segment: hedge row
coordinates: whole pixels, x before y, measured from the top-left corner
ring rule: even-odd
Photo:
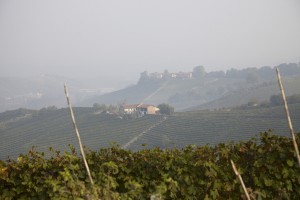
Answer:
[[[230,158],[234,161],[242,176],[250,194],[253,199],[300,199],[300,170],[294,155],[292,142],[289,138],[277,136],[267,132],[261,134],[259,138],[237,143],[219,144],[213,147],[209,146],[198,147],[194,146],[188,146],[182,149],[163,149],[155,148],[134,152],[114,146],[96,151],[87,150],[87,158],[95,184],[91,185],[88,178],[81,158],[71,146],[69,152],[61,153],[50,148],[50,156],[45,156],[43,152],[37,152],[34,148],[25,155],[21,155],[15,160],[0,161],[0,199],[113,199],[150,199],[151,195],[158,194],[164,199],[241,199],[245,198],[241,187],[231,167]]]

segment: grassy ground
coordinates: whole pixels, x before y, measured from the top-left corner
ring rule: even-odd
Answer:
[[[213,145],[221,142],[247,140],[256,135],[269,129],[273,129],[276,134],[289,136],[289,133],[283,107],[279,107],[224,111],[205,111],[177,113],[173,116],[169,116],[163,123],[159,123],[165,116],[146,116],[136,119],[121,119],[116,116],[107,114],[94,114],[93,108],[75,108],[75,115],[83,143],[88,147],[96,150],[100,148],[106,147],[115,142],[122,146],[146,130],[148,130],[127,148],[134,150],[138,150],[144,148],[151,148],[157,146],[165,148],[169,148],[176,147],[181,148],[188,144],[194,144],[198,145],[211,144]],[[60,109],[41,112],[26,110],[19,110],[0,113],[0,159],[6,159],[8,155],[14,158],[21,153],[27,152],[33,146],[37,146],[40,150],[45,151],[50,147],[60,150],[66,150],[69,143],[77,147],[77,143],[70,118],[68,109]],[[300,104],[294,104],[289,106],[293,123],[296,133],[300,131]],[[158,125],[153,127],[153,123]]]
[[[193,106],[184,110],[193,110],[210,109],[214,109],[230,107],[234,107],[238,105],[246,104],[250,101],[256,101],[261,102],[269,100],[270,96],[280,94],[280,91],[278,86],[278,82],[275,80],[270,82],[264,83],[252,88],[246,88],[231,92],[219,99],[197,106]],[[291,78],[283,78],[283,86],[285,90],[287,96],[295,94],[300,94],[300,81],[299,77],[295,77]]]

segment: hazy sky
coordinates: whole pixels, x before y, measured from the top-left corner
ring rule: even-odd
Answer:
[[[96,0],[0,0],[0,65],[1,75],[35,75],[47,73],[70,76],[81,76],[94,77],[106,75],[130,77],[137,78],[142,71],[146,70],[150,72],[167,70],[172,71],[191,71],[194,66],[203,65],[207,71],[235,68],[270,66],[286,62],[300,62],[300,0],[206,0]]]

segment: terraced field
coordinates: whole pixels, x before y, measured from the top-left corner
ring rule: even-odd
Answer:
[[[165,122],[152,129],[142,137],[137,140],[135,144],[131,146],[132,149],[139,150],[143,148],[151,148],[155,147],[172,148],[172,147],[181,148],[188,144],[203,145],[208,144],[213,145],[222,142],[247,140],[262,132],[272,129],[273,133],[276,134],[286,136],[290,136],[289,130],[287,125],[284,108],[282,107],[275,107],[271,108],[224,111],[210,111],[192,112],[178,113],[174,116],[170,116]],[[300,104],[290,105],[291,117],[294,123],[294,128],[296,132],[300,132]],[[142,145],[140,144],[147,144],[147,146]]]
[[[272,81],[263,83],[255,87],[251,88],[245,88],[230,92],[226,95],[218,99],[197,106],[193,106],[183,110],[186,111],[212,109],[235,107],[239,105],[247,104],[250,100],[255,100],[259,102],[269,101],[270,96],[280,94],[280,90],[278,88],[278,83],[276,79]],[[284,86],[286,95],[289,96],[296,94],[300,94],[300,77],[284,77],[282,81]]]
[[[275,107],[271,108],[264,108],[243,110],[221,111],[205,111],[177,113],[173,116],[146,116],[136,119],[122,119],[115,115],[103,114],[95,114],[92,108],[75,108],[75,115],[84,145],[92,149],[96,149],[108,147],[113,141],[129,149],[136,150],[155,147],[169,148],[176,147],[180,148],[189,144],[203,145],[208,144],[212,145],[222,142],[246,140],[262,132],[272,129],[275,134],[289,136],[289,133],[283,107]],[[77,143],[70,118],[68,109],[60,109],[43,112],[24,110],[20,110],[0,113],[0,159],[6,159],[8,155],[14,158],[20,153],[28,151],[32,146],[36,146],[40,151],[47,151],[48,147],[54,147],[55,149],[63,151],[68,149],[68,144],[73,144],[77,149]],[[296,133],[300,131],[300,104],[294,104],[289,106],[293,123]]]
[[[14,158],[20,153],[28,151],[33,146],[37,146],[38,149],[42,151],[47,151],[48,147],[54,147],[55,149],[63,151],[68,149],[68,144],[71,144],[78,148],[76,137],[73,130],[73,126],[71,122],[68,109],[59,109],[61,110],[51,111],[41,114],[33,114],[29,117],[23,118],[19,118],[19,120],[8,123],[4,122],[5,126],[0,127],[0,159],[5,159],[8,155]],[[151,126],[162,118],[162,116],[147,116],[137,119],[133,119],[129,120],[121,119],[116,116],[107,114],[94,114],[93,110],[89,108],[78,108],[74,110],[83,143],[89,148],[96,149],[107,147],[112,143],[115,142],[121,145],[126,143],[146,129]],[[2,115],[7,115],[7,113],[0,113],[0,120]]]

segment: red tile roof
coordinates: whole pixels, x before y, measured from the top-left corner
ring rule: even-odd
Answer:
[[[138,108],[147,108],[151,106],[155,107],[155,106],[147,104],[127,104],[129,105],[125,105],[121,106],[125,109]]]

